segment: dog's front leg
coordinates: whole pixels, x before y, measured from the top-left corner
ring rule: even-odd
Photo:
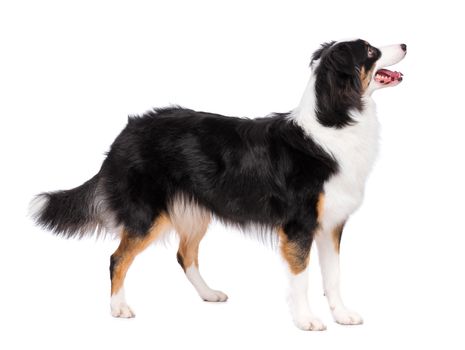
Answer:
[[[341,224],[330,230],[321,230],[315,237],[317,245],[321,270],[324,290],[334,319],[337,323],[347,325],[353,325],[362,324],[363,322],[362,318],[355,312],[348,310],[343,303],[340,293],[340,282],[339,253],[340,243],[344,224]]]

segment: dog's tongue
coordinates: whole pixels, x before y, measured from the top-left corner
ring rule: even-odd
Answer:
[[[391,71],[387,69],[381,69],[376,72],[375,76],[375,80],[382,83],[389,83],[395,81],[402,81],[403,73]]]
[[[403,76],[402,73],[396,71],[396,72],[388,70],[389,69],[381,69],[377,71],[377,74],[385,75],[390,77],[392,79],[396,80],[402,77]]]

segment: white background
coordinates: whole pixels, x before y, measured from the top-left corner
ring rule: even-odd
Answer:
[[[0,143],[1,160],[0,309],[1,349],[72,349],[175,348],[230,349],[245,348],[382,349],[435,347],[463,349],[464,305],[464,180],[463,43],[463,12],[457,2],[374,2],[285,1],[177,2],[21,1],[1,1],[0,10]],[[202,244],[200,258],[201,270],[212,287],[224,290],[231,298],[227,303],[214,305],[201,302],[175,261],[176,244],[152,246],[135,260],[127,279],[127,297],[137,316],[134,320],[112,319],[109,312],[109,257],[118,244],[113,240],[62,240],[33,226],[26,216],[28,202],[37,192],[75,187],[96,173],[111,143],[127,121],[127,115],[174,103],[195,109],[242,116],[261,116],[273,111],[286,112],[297,105],[309,76],[309,57],[322,41],[358,36],[378,45],[405,42],[408,46],[408,57],[395,68],[406,74],[402,85],[375,93],[382,129],[381,154],[369,182],[363,207],[353,216],[344,233],[341,256],[345,302],[365,318],[364,326],[343,327],[333,322],[322,293],[316,253],[312,253],[310,296],[313,309],[329,327],[325,333],[302,332],[293,326],[285,303],[286,279],[278,252],[219,225],[212,225]]]

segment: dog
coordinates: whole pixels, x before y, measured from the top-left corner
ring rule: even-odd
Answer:
[[[279,250],[288,267],[290,312],[297,327],[304,330],[323,330],[327,327],[311,312],[307,298],[307,274],[311,244],[315,241],[318,249],[324,289],[334,319],[337,323],[347,325],[362,324],[362,318],[355,312],[348,310],[342,300],[339,289],[339,249],[344,226],[349,217],[362,203],[365,184],[378,150],[378,125],[372,93],[378,89],[397,85],[404,79],[402,74],[385,68],[401,61],[408,51],[405,43],[377,48],[362,39],[323,43],[312,56],[310,79],[298,107],[287,113],[276,113],[257,119],[238,118],[191,110],[175,106],[153,110],[140,116],[130,117],[127,125],[114,141],[98,173],[82,185],[73,189],[39,194],[32,201],[32,215],[37,224],[67,238],[82,237],[107,231],[118,233],[122,241],[110,259],[111,294],[111,312],[114,317],[130,318],[135,316],[124,297],[124,278],[136,255],[172,229],[180,236],[177,260],[203,301],[225,302],[227,295],[208,286],[199,272],[198,255],[199,245],[213,217],[247,231],[254,226],[276,235],[279,241]]]

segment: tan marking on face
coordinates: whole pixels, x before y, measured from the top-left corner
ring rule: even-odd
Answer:
[[[318,197],[317,203],[316,206],[317,218],[317,222],[320,223],[322,219],[323,215],[324,207],[325,202],[324,201],[325,197],[323,192],[321,192]]]
[[[154,221],[150,230],[145,236],[140,237],[131,235],[125,230],[122,231],[120,245],[112,256],[115,260],[115,264],[111,282],[111,295],[117,293],[123,285],[126,274],[135,257],[146,248],[163,233],[167,231],[171,226],[171,222],[166,214],[162,214]]]
[[[280,247],[281,253],[283,257],[287,262],[292,273],[296,275],[303,271],[307,266],[309,262],[309,251],[304,252],[295,242],[289,242],[288,238],[283,229],[278,229],[278,233],[280,240]]]
[[[364,65],[360,70],[360,78],[362,85],[362,93],[364,93],[367,89],[369,85],[372,78],[373,71],[374,69],[374,64],[373,66],[370,70],[366,71]]]
[[[342,236],[343,229],[344,227],[344,223],[335,227],[332,232],[332,236],[334,247],[337,253],[341,252],[340,251],[340,244]]]

